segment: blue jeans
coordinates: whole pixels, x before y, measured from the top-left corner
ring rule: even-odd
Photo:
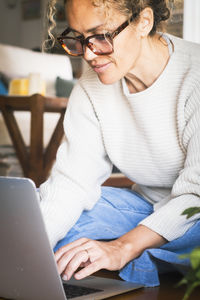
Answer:
[[[138,223],[153,212],[153,206],[144,199],[137,193],[129,189],[123,189],[108,187],[102,187],[102,192],[101,197],[94,207],[91,211],[84,211],[77,222],[73,227],[61,241],[60,240],[54,249],[56,252],[60,247],[80,238],[85,237],[96,240],[110,240],[118,238],[132,229],[137,226]],[[180,259],[179,255],[183,253],[188,253],[197,246],[200,246],[200,221],[199,221],[181,237],[158,248],[146,249],[141,255],[141,256],[128,263],[124,268],[120,270],[119,275],[124,280],[142,284],[146,286],[155,286],[159,285],[159,278],[158,273],[163,271],[178,270],[184,273],[189,268],[190,264],[189,259]]]

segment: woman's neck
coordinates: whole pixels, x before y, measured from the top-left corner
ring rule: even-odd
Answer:
[[[140,92],[146,89],[152,85],[164,70],[168,62],[170,57],[168,45],[166,41],[163,37],[158,34],[151,38],[148,38],[142,42],[141,47],[141,54],[138,59],[136,63],[130,71],[126,74],[125,79],[130,93],[135,93]]]

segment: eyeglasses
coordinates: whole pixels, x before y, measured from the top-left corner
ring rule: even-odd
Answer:
[[[68,27],[57,39],[63,48],[69,55],[74,56],[80,56],[84,55],[85,49],[87,47],[94,53],[97,55],[108,55],[114,52],[113,43],[113,39],[130,24],[136,16],[136,15],[137,14],[133,15],[126,21],[122,24],[113,32],[112,33],[98,34],[93,35],[86,38],[85,39],[83,35],[76,37],[69,36],[72,32],[71,28]]]

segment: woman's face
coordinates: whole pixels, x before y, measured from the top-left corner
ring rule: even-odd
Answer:
[[[141,53],[141,39],[137,29],[138,25],[130,24],[121,32],[113,39],[114,51],[111,55],[95,55],[87,46],[85,51],[84,58],[97,74],[101,82],[105,84],[111,84],[117,81],[126,75],[130,70],[134,70]],[[106,23],[106,18],[103,9],[96,8],[92,5],[91,0],[67,0],[66,10],[69,26],[79,34],[83,34],[85,38],[91,35],[104,33],[108,32],[112,32],[118,28],[121,24],[127,20],[128,17],[115,10],[109,12],[113,19],[109,19],[109,23]]]

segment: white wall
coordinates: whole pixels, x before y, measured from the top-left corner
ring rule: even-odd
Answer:
[[[31,48],[40,47],[42,43],[42,35],[43,37],[42,30],[43,30],[42,25],[42,21],[37,19],[36,20],[28,21],[22,21],[21,24],[21,42],[20,46],[24,47],[25,48]]]
[[[184,39],[195,42],[200,43],[200,0],[184,0],[184,20],[183,35]]]
[[[19,46],[27,48],[33,48],[41,46],[43,25],[42,19],[28,20],[22,20],[21,7],[21,0],[16,0],[17,4],[15,8],[9,9],[6,4],[6,0],[0,0],[0,43],[4,43],[12,45]]]
[[[21,36],[20,31],[21,33],[20,15],[19,11],[20,7],[18,2],[17,8],[12,9],[8,9],[6,5],[6,1],[4,0],[0,0],[0,42],[3,43],[9,43],[13,45],[17,45],[21,43]]]

